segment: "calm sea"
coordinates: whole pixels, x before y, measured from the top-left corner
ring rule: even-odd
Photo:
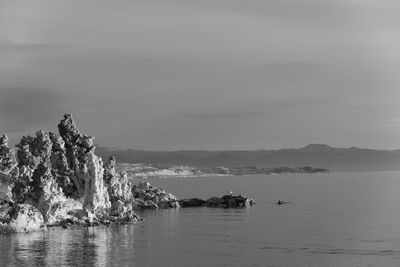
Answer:
[[[297,175],[213,177],[191,178],[146,179],[151,183],[175,194],[179,197],[198,197],[207,198],[215,195],[220,196],[230,191],[243,193],[254,198],[258,204],[254,207],[243,209],[184,208],[173,210],[154,210],[141,213],[146,220],[134,225],[88,228],[51,229],[45,232],[0,236],[0,266],[221,266],[400,266],[400,172],[377,172],[373,173],[344,173]],[[279,206],[273,203],[279,199],[288,200],[290,204]]]

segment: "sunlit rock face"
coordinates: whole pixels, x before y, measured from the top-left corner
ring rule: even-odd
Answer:
[[[16,146],[17,152],[8,147],[8,138],[4,135],[0,137],[0,232],[20,232],[40,230],[44,226],[79,224],[89,226],[102,224],[135,222],[139,217],[133,212],[137,209],[156,208],[178,208],[179,204],[175,196],[146,182],[142,182],[135,186],[131,185],[125,172],[115,173],[116,160],[113,156],[104,165],[101,158],[95,155],[94,137],[88,136],[80,133],[71,115],[66,114],[58,125],[59,135],[51,132],[39,131],[33,136],[24,136]],[[240,195],[236,196],[229,195],[219,199],[207,200],[206,205],[228,207],[245,206],[250,203],[248,199]],[[194,205],[195,201],[189,201],[186,205]]]
[[[82,202],[74,199],[69,198],[65,200],[58,202],[51,206],[49,210],[47,215],[46,222],[49,225],[55,225],[62,224],[67,220],[74,220],[74,216],[70,216],[70,212],[74,210],[82,210]]]
[[[0,223],[6,228],[12,231],[18,228],[11,225],[17,212],[19,212],[19,204],[29,205],[35,208],[35,212],[27,212],[28,216],[35,216],[36,209],[41,214],[43,222],[47,224],[56,224],[71,219],[70,210],[76,210],[87,209],[90,214],[106,214],[111,207],[107,188],[103,180],[103,161],[94,152],[93,138],[80,133],[70,115],[65,115],[59,126],[60,135],[42,131],[38,131],[35,136],[24,136],[16,146],[18,150],[15,156],[14,150],[8,147],[8,139],[5,135],[0,137]],[[22,225],[22,221],[26,219],[26,223],[31,223],[28,217],[19,216],[13,225]],[[22,205],[21,214],[28,208]],[[34,228],[27,226],[27,230]]]
[[[134,197],[134,204],[135,208],[141,209],[162,208],[176,208],[180,206],[177,200],[176,196],[173,195],[163,190],[156,187],[152,186],[147,182],[140,182],[139,184],[132,187],[132,193]]]
[[[116,215],[125,216],[127,219],[132,218],[136,218],[136,215],[134,213],[132,203],[133,198],[131,190],[132,186],[128,180],[127,174],[124,172],[117,174],[115,170],[116,162],[115,157],[111,157],[104,165],[104,180],[107,185],[110,199],[111,203],[111,214]]]
[[[50,137],[50,134],[43,131],[38,131],[35,137],[27,136],[22,138],[20,142],[17,146],[19,149],[17,154],[20,170],[20,175],[14,185],[13,192],[14,200],[20,203],[28,203],[36,207],[46,219],[50,216],[49,212],[53,205],[66,200],[66,198],[56,179],[56,173],[53,169],[53,165],[51,160],[53,143]]]
[[[15,232],[23,232],[38,231],[42,228],[44,221],[43,217],[40,211],[33,206],[28,204],[18,204],[14,210],[13,209],[12,215],[8,223],[4,223],[0,222],[0,233]]]
[[[115,157],[111,157],[105,165],[105,169],[104,178],[108,186],[109,190],[110,200],[114,202],[119,200],[124,202],[131,201],[133,197],[132,195],[131,188],[132,188],[131,184],[128,180],[128,177],[125,171],[118,174],[115,172],[116,161]]]
[[[12,195],[12,190],[14,185],[14,181],[17,179],[18,175],[17,161],[16,160],[14,150],[8,147],[8,138],[5,134],[0,137],[0,203],[5,201],[6,202],[13,202]]]
[[[87,157],[87,163],[85,175],[85,191],[84,195],[83,208],[96,212],[105,212],[112,207],[109,199],[108,191],[104,183],[103,178],[103,174],[104,172],[102,159],[94,154],[93,152],[90,152]]]

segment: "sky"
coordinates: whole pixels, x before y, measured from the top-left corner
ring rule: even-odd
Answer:
[[[400,149],[400,10],[400,2],[396,0],[203,0],[199,1],[189,0],[63,0],[11,1],[0,0],[0,133],[7,133],[14,144],[24,135],[32,135],[39,129],[57,132],[57,125],[64,113],[71,113],[82,133],[96,136],[96,142],[105,146],[149,150],[189,150],[193,149],[220,150],[234,149],[241,150],[302,147],[310,143],[322,143],[338,147],[354,146],[381,149]]]

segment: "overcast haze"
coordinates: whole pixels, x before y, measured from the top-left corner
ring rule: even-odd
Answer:
[[[0,131],[9,135],[14,142],[23,135],[32,134],[39,129],[55,131],[58,122],[64,113],[72,113],[82,132],[95,136],[98,143],[113,147],[155,150],[198,149],[249,149],[301,147],[309,143],[323,143],[340,147],[354,146],[387,149],[400,148],[400,2],[385,0],[332,1],[316,0],[237,0],[159,1],[155,0],[65,1],[0,1]]]

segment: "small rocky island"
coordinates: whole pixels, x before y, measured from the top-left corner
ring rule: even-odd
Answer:
[[[134,211],[141,209],[158,208],[196,207],[200,206],[232,208],[254,205],[254,201],[244,196],[229,194],[221,198],[215,197],[208,200],[192,199],[178,200],[175,196],[144,182],[132,186],[125,172],[116,173],[116,160],[113,156],[105,163],[95,153],[94,137],[80,133],[71,115],[67,113],[58,125],[59,135],[51,132],[38,131],[35,136],[24,136],[16,146],[16,151],[8,146],[8,139],[6,135],[0,136],[0,233],[37,231],[52,226],[60,226],[67,227],[71,225],[96,226],[101,224],[108,225],[115,223],[133,223],[140,219]]]

